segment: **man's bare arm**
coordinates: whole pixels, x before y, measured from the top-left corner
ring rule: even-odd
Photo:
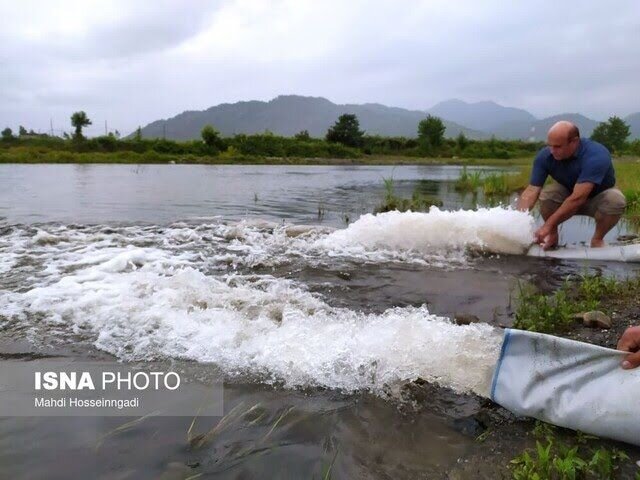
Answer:
[[[576,184],[572,193],[546,221],[544,225],[554,228],[563,222],[575,215],[579,208],[587,202],[589,195],[592,191],[595,185],[589,182],[585,182]]]
[[[519,197],[516,209],[523,211],[528,211],[532,209],[536,202],[540,194],[542,187],[532,186],[534,185],[528,185]]]

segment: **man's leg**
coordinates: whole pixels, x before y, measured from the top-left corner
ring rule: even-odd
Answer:
[[[591,247],[602,247],[605,245],[604,240],[604,236],[617,224],[621,217],[626,205],[626,199],[620,190],[612,188],[602,192],[589,201],[587,208],[591,210],[590,215],[594,217],[596,224],[594,234],[591,240]]]
[[[601,247],[605,246],[604,237],[618,222],[622,215],[609,215],[598,212],[595,215],[595,219],[596,225],[594,234],[591,240],[591,247]]]
[[[563,186],[557,183],[553,183],[543,189],[540,195],[540,213],[545,221],[555,212],[570,194],[570,192]],[[559,235],[557,227],[544,239],[543,248],[547,249],[556,246],[559,240]]]

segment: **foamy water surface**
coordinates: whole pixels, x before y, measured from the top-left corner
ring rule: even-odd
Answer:
[[[267,383],[279,382],[289,387],[317,386],[352,391],[365,388],[381,394],[387,385],[421,378],[463,392],[487,393],[488,383],[499,352],[501,332],[486,324],[457,326],[448,319],[431,314],[426,306],[396,307],[377,314],[332,306],[332,299],[310,291],[303,282],[265,273],[271,268],[293,265],[323,265],[339,262],[378,264],[402,262],[433,268],[472,268],[474,260],[469,250],[498,254],[521,253],[530,243],[534,219],[526,213],[500,208],[447,212],[433,207],[429,213],[395,212],[364,216],[343,230],[295,226],[256,221],[230,223],[214,218],[162,226],[98,226],[68,225],[6,226],[0,240],[0,272],[5,274],[0,295],[0,320],[5,330],[27,331],[30,338],[83,339],[123,360],[146,360],[169,357],[214,363],[230,377],[251,377]]]

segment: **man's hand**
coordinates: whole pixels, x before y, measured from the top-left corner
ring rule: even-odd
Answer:
[[[636,326],[629,328],[624,332],[619,341],[617,346],[618,350],[626,351],[631,353],[627,355],[622,363],[622,367],[626,369],[636,368],[636,367],[640,366],[640,326]]]
[[[557,229],[546,223],[534,233],[534,241],[540,245],[541,245],[544,250],[554,247],[558,242],[559,238],[558,234]]]

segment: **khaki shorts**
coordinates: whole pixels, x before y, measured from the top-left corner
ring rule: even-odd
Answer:
[[[593,218],[597,212],[607,215],[622,215],[626,206],[626,200],[621,191],[615,188],[609,188],[592,197],[578,210],[577,215],[585,215]],[[543,205],[551,211],[555,211],[571,193],[567,188],[556,182],[544,188],[540,195],[541,206]]]

